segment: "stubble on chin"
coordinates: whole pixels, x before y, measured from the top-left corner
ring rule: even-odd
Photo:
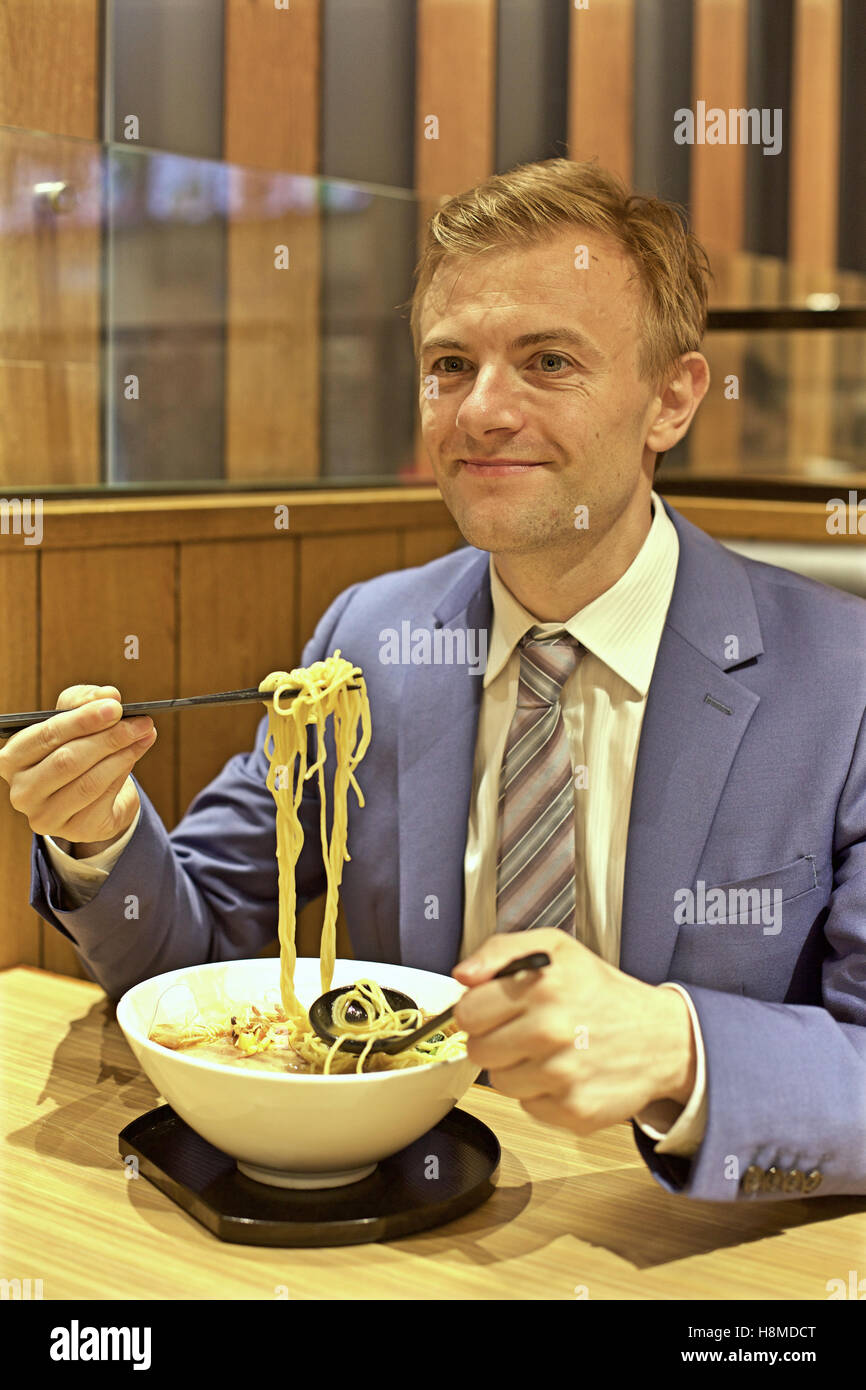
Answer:
[[[574,532],[563,528],[559,519],[542,515],[536,516],[523,514],[515,502],[513,507],[485,515],[483,509],[469,506],[457,508],[453,514],[461,533],[469,544],[478,549],[501,555],[525,556],[548,553],[561,547],[574,543]]]

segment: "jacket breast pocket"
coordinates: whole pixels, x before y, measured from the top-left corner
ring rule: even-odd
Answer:
[[[820,913],[829,895],[829,877],[814,855],[805,855],[790,863],[750,878],[708,884],[698,879],[691,897],[679,904],[676,920],[680,931],[667,977],[756,998],[781,1001],[786,997],[797,963],[812,933],[821,933]]]
[[[819,883],[815,855],[805,855],[782,867],[748,879],[724,882],[696,891],[696,922],[719,923],[751,923],[765,926],[765,935],[778,934],[779,926],[774,918],[783,916],[785,906],[817,888]]]

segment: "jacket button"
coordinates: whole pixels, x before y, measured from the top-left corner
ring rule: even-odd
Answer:
[[[783,1179],[783,1190],[785,1193],[802,1192],[804,1188],[804,1175],[802,1171],[795,1168],[786,1172]]]
[[[804,1177],[803,1190],[804,1194],[809,1194],[814,1191],[820,1186],[823,1174],[817,1169],[813,1169]]]
[[[780,1190],[782,1185],[782,1171],[774,1165],[767,1169],[762,1182],[762,1189],[766,1192],[771,1192]]]
[[[741,1187],[743,1192],[750,1195],[760,1190],[764,1175],[763,1169],[756,1165],[750,1165],[747,1169],[741,1180]]]

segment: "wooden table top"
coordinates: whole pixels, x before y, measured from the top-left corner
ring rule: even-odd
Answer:
[[[490,1299],[827,1299],[827,1280],[866,1272],[866,1204],[861,1198],[827,1197],[768,1203],[708,1203],[672,1195],[658,1185],[637,1153],[630,1126],[621,1124],[581,1139],[535,1121],[512,1099],[474,1085],[459,1104],[495,1130],[503,1149],[496,1191],[480,1208],[445,1226],[395,1241],[338,1248],[271,1249],[223,1243],[143,1178],[127,1179],[118,1148],[118,1133],[127,1123],[163,1101],[138,1066],[114,1018],[114,1008],[97,985],[20,966],[0,974],[0,1094],[3,1100],[3,1145],[0,1172],[0,1277],[42,1278],[44,1299],[271,1299],[275,1298]]]

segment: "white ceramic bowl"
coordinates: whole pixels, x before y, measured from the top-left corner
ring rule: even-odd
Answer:
[[[445,1116],[477,1077],[481,1069],[466,1057],[390,1072],[333,1076],[254,1070],[195,1057],[195,1050],[170,1050],[148,1039],[159,1003],[161,1021],[169,1021],[175,1008],[179,1018],[192,997],[204,1008],[263,1001],[266,990],[279,991],[279,959],[270,958],[210,963],[168,972],[139,983],[124,994],[117,1006],[117,1019],[138,1061],[157,1090],[187,1124],[217,1148],[234,1157],[245,1176],[272,1185],[299,1188],[339,1186],[365,1177],[383,1160],[422,1136]],[[378,962],[337,960],[333,978],[334,989],[363,977],[408,993],[423,1010],[438,1012],[460,997],[465,988],[450,977]],[[306,1008],[321,992],[319,958],[299,958],[294,979],[296,994]]]

